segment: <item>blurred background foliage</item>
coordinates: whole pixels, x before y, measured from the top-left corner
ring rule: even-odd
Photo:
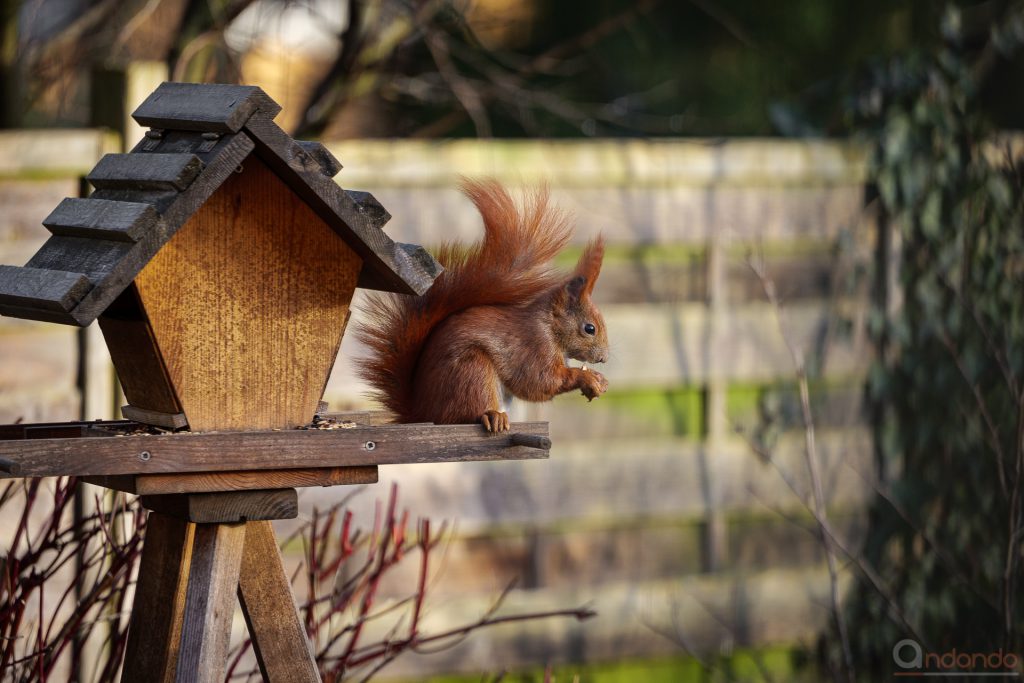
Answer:
[[[588,0],[563,0],[553,3],[519,0],[130,0],[4,0],[0,5],[0,56],[4,91],[3,126],[89,124],[89,71],[140,59],[166,62],[176,80],[261,82],[292,113],[285,126],[300,134],[332,137],[485,137],[842,135],[851,131],[844,100],[859,79],[863,63],[914,50],[932,50],[942,41],[937,30],[943,5],[925,0],[869,0],[837,3],[808,0],[762,3],[739,0]],[[1024,97],[1016,90],[999,86],[1020,76],[1024,62],[991,48],[990,28],[1006,20],[1010,2],[959,2],[964,48],[979,53],[991,75],[973,101],[1000,127],[1018,127],[1024,115]]]
[[[851,104],[851,121],[875,144],[871,170],[891,233],[882,260],[897,264],[898,279],[890,284],[900,299],[885,301],[875,313],[874,329],[881,354],[868,386],[882,409],[876,433],[883,487],[874,507],[862,562],[875,576],[865,578],[848,605],[855,660],[876,676],[890,666],[892,644],[909,634],[931,652],[1020,652],[1024,622],[1020,577],[1024,451],[1024,289],[1024,179],[1018,147],[1000,130],[999,117],[1010,110],[986,110],[986,98],[995,92],[994,63],[1020,49],[1024,17],[1013,7],[979,45],[965,29],[964,14],[949,8],[941,22],[941,44],[934,49],[876,64],[866,72],[865,86]]]

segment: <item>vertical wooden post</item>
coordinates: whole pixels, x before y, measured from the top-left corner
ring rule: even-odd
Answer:
[[[131,113],[163,82],[169,79],[167,64],[161,61],[133,61],[123,66],[107,66],[93,69],[90,98],[91,102],[91,123],[95,126],[103,126],[119,133],[122,139],[122,151],[129,151],[142,137],[144,129],[131,118]]]
[[[144,681],[155,683],[168,683],[175,679],[175,664],[177,660],[193,546],[195,524],[152,511],[149,516],[127,643],[121,680],[125,683]]]
[[[224,678],[246,529],[244,523],[230,524],[195,524],[195,536],[181,631],[180,647],[175,681],[179,683],[221,683]]]
[[[238,592],[239,601],[252,639],[253,646],[264,680],[270,683],[319,683],[321,680],[311,648],[294,602],[271,522],[259,521],[246,524],[246,536]]]
[[[723,377],[723,368],[726,361],[721,352],[725,348],[726,286],[726,257],[722,234],[713,228],[708,237],[706,271],[706,302],[708,309],[708,328],[706,334],[706,365],[708,372],[704,405],[706,434],[701,452],[701,465],[702,487],[704,491],[705,517],[703,570],[710,572],[722,568],[727,558],[727,523],[721,508],[715,462],[727,433],[726,399],[727,383]]]
[[[21,81],[23,77],[18,72],[19,37],[18,32],[21,4],[12,0],[0,0],[0,128],[13,128],[22,125],[22,112]]]

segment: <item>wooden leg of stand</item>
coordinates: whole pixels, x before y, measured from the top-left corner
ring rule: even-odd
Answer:
[[[308,683],[321,681],[304,628],[298,614],[271,523],[267,521],[248,522],[238,590],[238,596],[244,613],[263,678],[270,683]]]
[[[246,533],[245,524],[215,524],[197,524],[186,598],[176,679],[180,683],[221,683],[224,678],[243,547]]]
[[[193,542],[194,524],[154,512],[149,515],[131,619],[121,680],[127,683],[146,681],[157,683],[168,683],[174,680]]]

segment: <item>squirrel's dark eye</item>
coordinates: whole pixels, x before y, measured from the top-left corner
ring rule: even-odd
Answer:
[[[584,332],[589,335],[594,335],[596,332],[596,327],[591,323],[586,323],[583,327]]]

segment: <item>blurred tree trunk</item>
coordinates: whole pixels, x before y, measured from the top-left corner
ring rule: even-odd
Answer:
[[[19,2],[15,0],[0,0],[0,128],[11,128],[20,124],[20,104],[19,81],[17,71],[18,33],[18,16]]]
[[[122,28],[113,52],[109,58],[119,62],[132,60],[151,61],[166,61],[177,43],[186,12],[189,6],[189,0],[160,0],[156,2],[139,0],[123,4],[113,19],[113,24]]]

